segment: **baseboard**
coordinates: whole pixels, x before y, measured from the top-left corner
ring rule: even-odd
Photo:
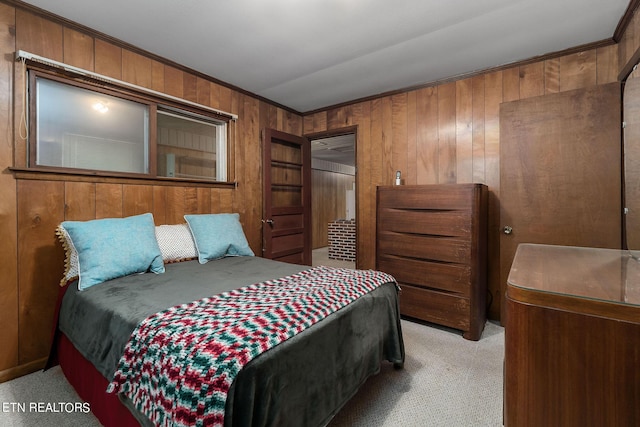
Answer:
[[[0,371],[0,383],[2,383],[34,372],[43,369],[47,361],[46,357],[31,362],[14,367],[4,370]]]

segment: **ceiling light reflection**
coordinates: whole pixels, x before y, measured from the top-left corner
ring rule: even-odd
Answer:
[[[106,113],[109,109],[106,103],[101,102],[97,102],[92,105],[93,109],[101,113]]]

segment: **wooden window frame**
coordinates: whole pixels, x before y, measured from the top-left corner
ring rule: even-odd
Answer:
[[[62,173],[67,174],[100,176],[109,177],[156,179],[164,181],[213,183],[222,184],[231,184],[229,173],[230,152],[229,123],[233,118],[210,111],[204,108],[200,109],[190,103],[181,103],[173,99],[164,98],[148,93],[121,86],[111,82],[106,82],[52,67],[48,67],[38,63],[27,64],[28,94],[28,115],[27,119],[28,127],[27,150],[27,170]],[[39,165],[35,164],[37,157],[37,144],[35,138],[37,134],[36,91],[36,78],[41,78],[107,95],[113,96],[146,105],[149,109],[148,160],[148,173],[123,172]],[[186,116],[192,114],[195,118],[204,117],[217,124],[225,126],[226,164],[226,180],[219,180],[203,178],[183,178],[158,176],[157,141],[157,112],[164,107],[178,110]]]

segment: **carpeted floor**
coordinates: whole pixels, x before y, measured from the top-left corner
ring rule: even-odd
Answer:
[[[355,262],[349,261],[330,259],[328,253],[328,247],[323,247],[312,250],[312,265],[315,266],[323,265],[326,266],[342,268],[355,268]]]
[[[464,340],[458,332],[443,328],[428,326],[403,320],[402,324],[406,355],[404,370],[397,371],[386,363],[379,374],[369,379],[357,394],[330,423],[330,427],[365,427],[374,426],[397,427],[450,427],[485,427],[502,426],[504,328],[488,321],[481,339],[476,342]]]
[[[406,351],[406,362],[403,370],[395,370],[388,362],[383,365],[380,373],[367,381],[356,396],[336,415],[328,427],[371,427],[378,426],[399,427],[450,426],[489,427],[502,425],[502,402],[504,339],[504,328],[488,321],[480,342],[465,341],[459,332],[402,320],[402,325]],[[76,409],[71,403],[80,401],[60,370],[56,367],[45,372],[37,372],[0,385],[0,427],[78,427],[91,427],[100,425],[92,415]]]

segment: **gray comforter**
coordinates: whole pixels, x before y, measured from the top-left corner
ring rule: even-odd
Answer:
[[[228,395],[225,416],[225,426],[318,426],[326,424],[369,376],[379,371],[381,362],[385,360],[400,365],[405,361],[395,284],[390,283],[375,290],[292,338],[254,359],[239,373]],[[84,356],[110,381],[130,335],[140,321],[153,314],[175,305],[189,302],[243,286],[289,275],[304,270],[304,266],[283,263],[256,257],[229,257],[202,265],[195,261],[167,265],[165,274],[156,275],[151,273],[129,276],[109,281],[80,292],[74,287],[68,290],[62,302],[58,327]]]

